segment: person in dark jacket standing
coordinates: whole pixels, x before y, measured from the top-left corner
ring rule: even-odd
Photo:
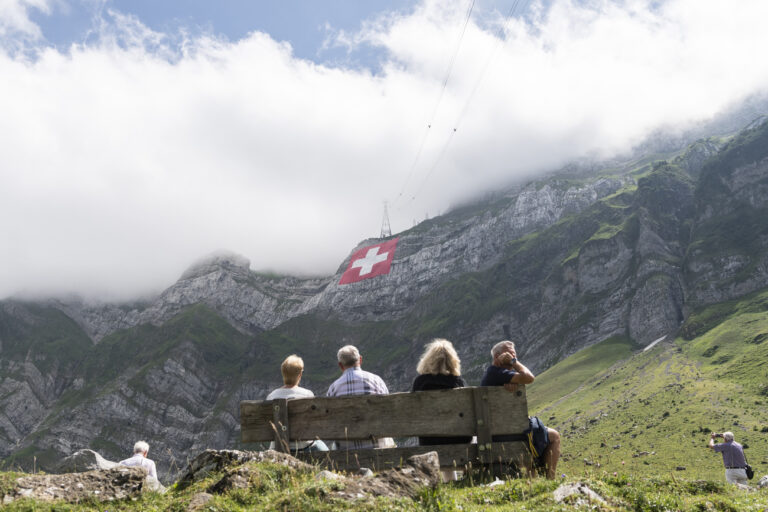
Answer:
[[[424,391],[466,387],[466,383],[461,376],[461,364],[458,356],[451,342],[444,339],[436,339],[426,345],[425,350],[417,366],[418,375],[412,384],[412,391]],[[453,437],[419,437],[419,445],[462,444],[470,442],[472,438],[468,436],[455,436]],[[454,470],[443,470],[443,480],[456,480],[456,475]]]
[[[748,485],[748,480],[746,470],[747,465],[742,445],[734,441],[734,436],[732,432],[725,432],[722,434],[713,433],[711,433],[708,446],[715,451],[722,454],[723,461],[725,468],[725,474],[727,482],[737,484]],[[716,445],[715,440],[718,437],[722,437],[725,441]]]

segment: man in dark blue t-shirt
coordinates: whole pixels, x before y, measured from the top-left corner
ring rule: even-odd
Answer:
[[[491,353],[493,359],[492,363],[487,369],[481,381],[481,386],[506,386],[511,390],[511,384],[529,384],[534,382],[534,376],[516,357],[515,344],[510,341],[503,341],[498,343],[492,348]]]
[[[517,360],[516,352],[514,343],[510,341],[503,341],[495,344],[491,351],[493,362],[487,369],[481,381],[481,386],[503,386],[509,391],[516,391],[518,384],[528,384],[533,383],[535,378],[530,370]],[[546,463],[548,479],[554,479],[556,475],[556,469],[560,454],[560,434],[555,430],[548,427],[549,444],[544,452],[544,459]]]

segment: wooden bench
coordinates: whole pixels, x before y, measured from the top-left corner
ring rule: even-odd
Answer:
[[[530,455],[520,434],[529,427],[525,386],[521,385],[516,392],[508,392],[502,387],[482,387],[376,395],[245,401],[240,403],[242,443],[274,442],[277,450],[287,452],[288,441],[322,439],[330,446],[332,440],[377,439],[385,437],[406,438],[421,436],[477,436],[477,444],[461,444],[349,450],[333,450],[329,452],[294,453],[298,458],[334,469],[349,470],[366,467],[377,471],[399,465],[410,456],[436,451],[443,467],[465,467],[469,465],[513,464],[518,468],[529,467]],[[492,442],[493,435],[516,435],[520,441]]]

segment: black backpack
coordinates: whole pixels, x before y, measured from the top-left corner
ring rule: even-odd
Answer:
[[[533,458],[535,466],[542,467],[546,464],[543,455],[549,443],[548,430],[538,417],[529,417],[530,427],[524,431],[528,448]]]

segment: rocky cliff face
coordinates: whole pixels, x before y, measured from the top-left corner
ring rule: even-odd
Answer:
[[[481,209],[468,215],[452,214],[401,234],[392,272],[386,280],[366,281],[349,285],[339,285],[340,274],[347,268],[348,260],[342,263],[334,276],[305,279],[289,276],[270,276],[251,271],[249,260],[235,254],[220,254],[204,260],[186,271],[176,283],[151,302],[134,306],[57,301],[52,304],[75,320],[96,342],[115,331],[145,324],[161,325],[191,305],[205,303],[242,331],[251,334],[276,327],[291,318],[317,310],[333,314],[346,321],[397,319],[420,298],[456,274],[476,271],[494,265],[501,256],[501,249],[506,242],[551,225],[566,215],[577,213],[596,201],[614,192],[628,182],[629,178],[601,178],[579,186],[571,186],[555,180],[542,186],[533,183],[518,194],[498,201],[502,209],[494,214]],[[360,242],[358,248],[377,243],[377,238]]]
[[[279,363],[288,353],[300,353],[308,364],[302,384],[321,394],[336,374],[333,354],[340,345],[354,342],[366,356],[366,367],[384,376],[393,391],[407,390],[415,374],[415,359],[431,337],[446,337],[456,344],[468,382],[476,384],[486,363],[488,346],[504,337],[517,340],[522,360],[537,372],[580,349],[612,336],[629,337],[641,346],[676,331],[688,313],[701,305],[726,300],[768,286],[768,124],[758,124],[726,144],[718,139],[700,141],[664,161],[636,160],[586,174],[553,176],[499,195],[492,200],[462,207],[400,234],[391,274],[347,285],[337,284],[349,260],[342,262],[334,276],[315,278],[266,275],[251,271],[247,260],[234,255],[219,255],[200,262],[157,298],[138,304],[95,304],[59,300],[38,304],[8,300],[0,303],[0,454],[14,464],[52,464],[62,456],[87,447],[119,460],[139,437],[150,441],[162,472],[183,465],[179,454],[239,445],[238,404],[241,399],[262,397],[280,384]],[[366,239],[357,248],[379,241]]]

